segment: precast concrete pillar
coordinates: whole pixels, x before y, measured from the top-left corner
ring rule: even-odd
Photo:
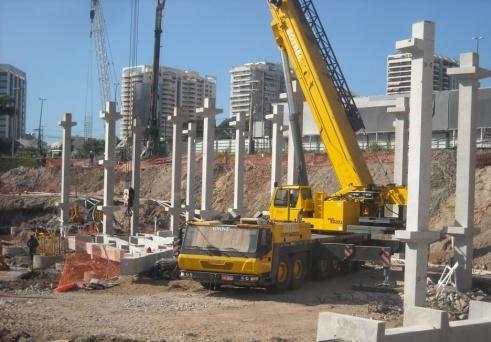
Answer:
[[[479,79],[491,76],[491,71],[479,67],[479,55],[475,53],[463,53],[460,57],[460,67],[448,68],[448,74],[458,79],[459,85],[458,128],[457,153],[456,188],[455,211],[455,226],[446,228],[446,232],[452,236],[453,248],[453,263],[458,262],[458,266],[456,270],[456,286],[459,291],[467,291],[472,289],[473,236],[478,233],[479,229],[474,227],[475,168],[476,156],[476,125],[478,109],[478,99]]]
[[[388,107],[387,112],[395,114],[395,118],[393,124],[395,130],[394,153],[394,177],[393,175],[394,184],[403,186],[407,184],[408,160],[408,143],[409,135],[408,126],[409,98],[407,97],[401,97],[396,99],[394,107]],[[404,216],[404,208],[395,205],[391,207],[393,216],[398,217]]]
[[[135,236],[139,231],[139,220],[140,198],[140,192],[141,172],[140,168],[141,148],[142,144],[143,128],[141,118],[135,117],[133,121],[133,130],[132,163],[132,173],[131,186],[134,192],[131,221],[130,222],[130,235]]]
[[[178,236],[179,232],[180,218],[180,214],[182,213],[181,202],[181,179],[182,167],[181,163],[183,142],[182,141],[182,127],[184,118],[182,116],[182,111],[180,107],[175,107],[173,116],[167,118],[172,122],[173,128],[172,160],[171,185],[171,205],[168,210],[170,215],[170,229],[174,236]]]
[[[104,160],[100,161],[100,163],[104,168],[104,205],[97,208],[103,212],[103,235],[110,235],[114,233],[113,222],[113,213],[117,208],[114,204],[113,200],[114,194],[114,163],[116,139],[115,132],[116,121],[121,118],[120,112],[116,112],[116,102],[106,102],[105,111],[100,112],[100,116],[105,122],[105,155]]]
[[[214,153],[215,127],[215,121],[216,115],[222,112],[222,110],[216,108],[216,100],[213,98],[205,98],[203,107],[196,109],[197,114],[203,117],[203,142],[202,165],[202,183],[201,206],[200,214],[202,218],[209,219],[212,215],[213,191],[213,175]]]
[[[244,205],[243,201],[244,195],[244,155],[245,145],[244,147],[245,140],[244,131],[245,123],[246,119],[244,114],[240,113],[236,115],[235,121],[229,123],[231,126],[235,126],[236,130],[235,147],[235,158],[234,181],[234,197],[233,210],[239,214],[243,214],[244,210]]]
[[[273,113],[266,115],[266,119],[272,121],[272,153],[271,162],[272,166],[271,173],[271,196],[274,192],[274,187],[275,183],[280,184],[281,182],[282,153],[283,143],[283,132],[285,128],[283,124],[284,116],[284,104],[273,104]]]
[[[288,156],[287,179],[287,184],[293,184],[297,183],[298,179],[298,165],[297,158],[295,154],[295,150],[293,140],[291,129],[289,129],[288,136]],[[297,114],[298,122],[299,123],[300,135],[303,136],[303,109],[304,97],[298,81],[294,80],[292,82],[294,108]],[[280,95],[280,98],[286,99],[286,93]]]
[[[61,229],[63,232],[64,225],[68,222],[69,214],[69,207],[70,177],[70,169],[71,143],[71,133],[72,127],[76,126],[76,122],[72,121],[72,113],[65,113],[63,121],[61,121],[57,124],[63,129],[63,138],[62,161],[61,191],[61,201],[58,205],[60,209],[60,217]]]
[[[194,219],[195,215],[195,192],[194,192],[196,172],[196,123],[191,120],[188,124],[188,129],[182,132],[187,136],[187,169],[186,192],[186,220],[190,220]]]
[[[427,21],[413,23],[412,30],[412,38],[396,42],[396,48],[402,52],[412,53],[410,108],[408,175],[408,199],[406,227],[406,231],[396,231],[396,237],[406,242],[404,284],[404,306],[424,306],[426,298],[426,289],[428,245],[439,237],[439,233],[428,230],[429,223],[431,155],[432,123],[433,63],[434,53],[435,23]]]

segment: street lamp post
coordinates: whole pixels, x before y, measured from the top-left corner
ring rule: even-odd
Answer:
[[[41,131],[42,119],[43,107],[44,101],[48,100],[45,98],[38,98],[41,102],[40,115],[39,119],[38,134],[38,145],[39,155],[42,156],[42,146]]]
[[[479,46],[480,40],[484,39],[484,37],[482,36],[476,36],[471,38],[474,40],[476,40],[476,53],[479,54]]]

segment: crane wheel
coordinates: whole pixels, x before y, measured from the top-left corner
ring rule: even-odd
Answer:
[[[278,265],[278,269],[276,273],[276,277],[275,277],[273,286],[269,289],[274,293],[279,293],[283,292],[288,289],[292,278],[292,266],[290,258],[286,255],[281,255]]]
[[[314,261],[311,276],[313,280],[322,280],[326,278],[330,275],[330,273],[332,266],[332,260],[325,258],[321,258]]]
[[[296,254],[291,257],[291,264],[292,276],[290,284],[290,289],[299,289],[302,285],[306,277],[307,272],[307,268],[306,257],[304,254]]]

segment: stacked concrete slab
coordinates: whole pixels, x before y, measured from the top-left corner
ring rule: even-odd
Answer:
[[[94,257],[101,258],[120,263],[121,271],[121,275],[135,275],[147,270],[158,260],[162,258],[172,257],[173,253],[173,237],[170,231],[168,234],[162,233],[158,235],[150,234],[139,234],[132,236],[127,240],[112,236],[104,235],[96,235],[94,242],[90,236],[68,236],[68,245],[69,249],[88,254]]]

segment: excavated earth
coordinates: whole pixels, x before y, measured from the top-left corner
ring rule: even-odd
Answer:
[[[54,270],[30,273],[15,281],[0,281],[0,341],[231,341],[310,341],[315,339],[318,312],[329,311],[386,321],[388,327],[400,326],[402,321],[402,268],[395,265],[392,269],[393,280],[397,280],[398,293],[378,293],[352,290],[352,284],[376,285],[383,280],[380,268],[368,265],[358,272],[330,278],[320,282],[306,282],[302,289],[274,295],[259,289],[226,288],[217,292],[204,289],[198,284],[187,281],[159,281],[142,278],[123,277],[119,286],[100,291],[80,291],[63,294],[53,294],[49,287],[58,281],[60,275]],[[20,167],[0,174],[0,228],[15,226],[24,229],[58,225],[56,203],[59,199],[61,171],[59,167],[31,168]],[[437,230],[452,224],[455,204],[455,150],[433,151],[431,184],[432,188],[430,229]],[[159,215],[158,225],[165,228],[167,219],[164,209],[150,200],[169,200],[171,170],[169,162],[145,162],[143,163],[141,196],[145,204],[140,212],[143,229],[153,230],[154,216]],[[474,268],[491,270],[491,166],[481,166],[476,171],[476,190],[475,223],[482,230],[474,239],[475,251]],[[270,195],[270,155],[247,156],[245,164],[245,203],[248,215],[267,208]],[[233,203],[234,156],[222,155],[215,159],[213,205],[218,212],[225,212]],[[428,291],[428,306],[449,311],[452,319],[466,319],[469,299],[490,300],[489,287],[483,292],[477,289],[473,293],[434,295],[434,286],[430,285]],[[102,195],[103,183],[103,170],[99,167],[89,167],[82,161],[72,168],[73,180],[71,190],[73,197]],[[338,185],[328,161],[324,155],[307,155],[307,162],[310,182],[315,190],[329,192],[335,191]],[[364,154],[370,170],[377,184],[391,183],[393,175],[393,157],[390,152]],[[446,239],[431,246],[430,262],[446,264],[450,257],[450,241]],[[130,179],[128,164],[118,165],[116,176],[116,197],[120,198]],[[116,214],[117,227],[123,231],[128,230],[128,221],[122,210]],[[201,160],[198,160],[195,192],[198,205],[201,191]],[[10,261],[16,265],[23,265],[27,262],[20,257]],[[432,271],[432,280],[438,279],[440,270]],[[185,173],[182,179],[182,199],[185,194]],[[2,233],[9,231],[4,228],[0,233],[0,240],[10,238]],[[286,174],[286,159],[282,166]]]
[[[34,168],[20,167],[0,174],[0,227],[19,226],[32,227],[55,224],[57,195],[60,190],[61,171],[59,167]],[[437,230],[454,223],[455,193],[455,175],[456,159],[455,150],[437,150],[433,152],[431,183],[432,191],[430,209],[430,229]],[[169,163],[158,163],[144,162],[142,172],[141,196],[146,204],[141,210],[142,224],[143,229],[153,230],[155,215],[159,216],[159,225],[164,229],[167,221],[167,215],[164,209],[150,199],[170,200],[171,167]],[[481,269],[491,268],[491,166],[476,168],[475,225],[482,230],[474,239],[475,251],[474,266]],[[269,155],[247,156],[245,163],[245,188],[244,201],[248,216],[268,207],[270,196],[270,165],[271,159]],[[219,212],[225,213],[233,204],[234,156],[223,155],[216,158],[214,168],[213,207]],[[77,197],[89,195],[102,197],[103,185],[103,170],[99,167],[80,166],[72,167],[72,195]],[[309,180],[315,190],[330,193],[338,189],[338,184],[326,155],[309,154],[307,158]],[[364,154],[376,184],[387,184],[393,180],[393,154],[388,152],[374,152]],[[450,241],[446,239],[433,245],[431,249],[430,261],[436,263],[445,263],[449,260]],[[130,170],[128,164],[122,164],[117,167],[115,196],[121,198],[124,188],[128,186],[130,181]],[[194,191],[198,208],[201,194],[201,158],[198,159],[196,182]],[[129,220],[121,209],[115,216],[120,229],[124,231],[128,230]],[[184,166],[182,178],[182,198],[185,199],[185,185],[186,175]],[[286,182],[286,158],[283,163],[284,178]]]

